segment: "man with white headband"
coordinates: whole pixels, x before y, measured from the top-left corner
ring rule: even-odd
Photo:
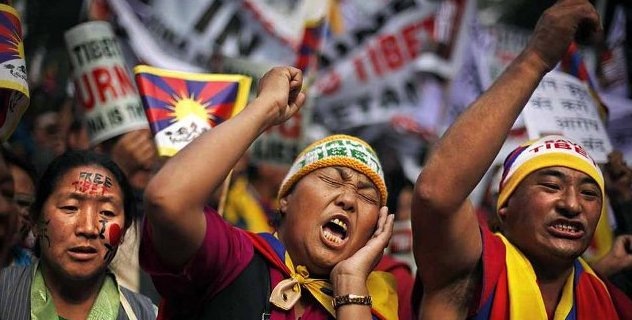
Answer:
[[[562,136],[547,136],[520,146],[509,155],[504,164],[497,210],[501,231],[495,234],[479,226],[474,209],[468,198],[497,155],[513,124],[543,76],[555,67],[578,30],[589,35],[594,35],[601,30],[598,14],[589,2],[584,0],[560,0],[542,15],[527,46],[488,90],[475,101],[455,122],[438,143],[416,183],[412,212],[415,256],[424,291],[419,312],[421,319],[632,319],[632,303],[604,281],[579,257],[589,245],[601,214],[605,207],[604,181],[600,170],[581,145]]]
[[[259,95],[241,113],[203,134],[166,163],[152,179],[145,192],[146,216],[140,258],[142,266],[150,273],[162,298],[159,319],[335,319],[396,319],[398,307],[394,280],[388,273],[372,271],[389,241],[393,225],[393,215],[388,215],[386,206],[387,192],[381,165],[373,149],[364,141],[347,135],[333,135],[313,143],[299,154],[281,185],[279,195],[281,220],[276,233],[252,234],[229,225],[211,208],[204,208],[210,196],[254,140],[269,127],[289,119],[303,104],[306,95],[300,91],[302,84],[302,71],[291,67],[277,67],[268,72],[259,82]]]

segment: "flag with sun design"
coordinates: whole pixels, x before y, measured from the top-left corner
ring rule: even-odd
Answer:
[[[142,65],[134,68],[135,78],[150,126],[156,142],[159,156],[172,156],[193,140],[203,133],[222,123],[242,110],[246,104],[251,83],[251,78],[243,75],[217,74],[198,74],[172,71]]]
[[[0,139],[4,141],[12,134],[19,122],[29,103],[29,92],[27,82],[27,75],[20,19],[16,10],[8,5],[0,4],[0,112]]]

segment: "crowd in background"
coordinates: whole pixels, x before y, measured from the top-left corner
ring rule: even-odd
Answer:
[[[109,157],[118,166],[129,182],[131,198],[124,199],[135,207],[136,214],[128,217],[135,222],[130,224],[118,252],[109,265],[120,283],[131,290],[150,297],[154,305],[160,304],[160,298],[150,278],[139,266],[139,249],[144,216],[143,194],[152,177],[168,160],[159,157],[150,127],[126,132],[95,144],[91,142],[74,94],[75,90],[70,79],[71,71],[63,42],[63,32],[81,21],[109,16],[106,1],[88,1],[76,0],[62,6],[53,2],[41,1],[24,1],[17,4],[24,11],[25,37],[24,46],[29,73],[30,106],[9,140],[3,144],[0,165],[1,219],[14,222],[0,230],[10,244],[2,266],[25,266],[35,262],[35,236],[31,228],[38,222],[33,220],[32,210],[38,196],[36,188],[47,168],[57,157],[73,152],[91,151]],[[413,255],[413,241],[411,219],[411,200],[416,179],[427,156],[437,140],[436,135],[417,123],[410,123],[403,119],[394,118],[385,124],[350,129],[345,132],[365,138],[375,149],[382,163],[386,185],[389,191],[387,203],[390,212],[395,214],[394,231],[384,257],[375,268],[396,274],[400,299],[412,300],[414,279],[417,269]],[[283,164],[254,161],[247,152],[232,169],[227,185],[217,188],[207,206],[217,209],[226,221],[235,226],[253,232],[273,232],[280,219],[278,193],[292,163]],[[609,154],[607,163],[600,165],[603,170],[611,220],[608,227],[615,237],[611,245],[616,254],[632,255],[632,239],[618,236],[632,234],[632,169],[621,151],[615,150]],[[496,207],[502,168],[498,166],[489,172],[479,187],[480,201],[474,200],[479,221],[493,231],[498,231],[499,225]],[[595,268],[608,275],[612,282],[632,298],[632,258],[623,262],[619,259],[616,266],[609,261],[589,260]],[[413,318],[411,310],[400,308],[400,320]],[[406,157],[402,157],[402,149],[417,149]],[[54,18],[58,21],[48,30],[45,24]],[[630,4],[625,4],[629,22]],[[115,30],[124,36],[124,28]],[[446,80],[433,74],[432,79]],[[628,37],[632,33],[627,25]],[[209,158],[209,167],[214,164]]]

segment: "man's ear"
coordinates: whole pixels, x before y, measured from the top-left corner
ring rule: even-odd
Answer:
[[[497,215],[498,216],[501,223],[504,222],[505,219],[507,214],[507,206],[506,204],[498,210]]]
[[[279,203],[279,211],[282,216],[284,215],[287,209],[288,204],[287,197],[288,196],[284,196],[286,197],[280,198]]]

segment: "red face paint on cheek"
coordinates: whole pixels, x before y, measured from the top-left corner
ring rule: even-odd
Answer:
[[[108,226],[108,236],[110,245],[114,246],[118,246],[120,242],[122,231],[121,233],[121,228],[118,224],[114,223],[113,223]]]

